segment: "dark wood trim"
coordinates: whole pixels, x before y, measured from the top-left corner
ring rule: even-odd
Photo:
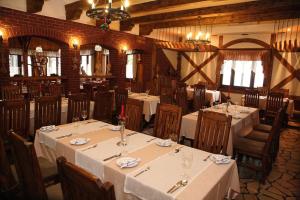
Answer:
[[[81,1],[78,1],[68,4],[65,5],[66,19],[67,20],[75,20],[79,19],[81,15],[84,8],[83,2]]]
[[[44,0],[26,0],[26,9],[28,13],[34,13],[42,11],[43,6],[44,4]]]
[[[224,49],[228,50],[230,46],[237,45],[235,44],[242,43],[253,43],[258,45],[261,46],[266,49],[270,49],[271,48],[270,45],[260,40],[251,38],[243,38],[239,39],[233,40],[227,43],[222,46],[222,49]]]
[[[284,58],[282,56],[277,50],[274,50],[274,57],[275,57],[277,58],[280,63],[281,61],[281,63],[290,73],[294,73],[295,70],[293,66]]]
[[[280,89],[281,88],[288,83],[294,79],[295,77],[294,73],[292,74],[286,78],[281,81],[272,88],[272,90],[275,89]]]

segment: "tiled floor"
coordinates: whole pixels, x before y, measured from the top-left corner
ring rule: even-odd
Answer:
[[[254,179],[255,175],[256,174],[251,171],[240,168],[239,175],[240,175],[241,193],[236,200],[274,200],[272,199],[281,200],[300,200],[300,129],[286,129],[281,133],[280,150],[278,156],[271,172],[267,179],[266,183],[264,185],[259,183],[258,181]]]

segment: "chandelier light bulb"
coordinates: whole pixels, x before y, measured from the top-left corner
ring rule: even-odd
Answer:
[[[206,33],[205,38],[207,41],[209,39],[210,35],[210,33]]]
[[[187,38],[189,41],[192,37],[193,33],[191,32],[190,31],[187,35]]]
[[[124,6],[122,4],[120,9],[123,10],[124,10]]]
[[[112,0],[107,1],[111,4],[112,2]]]
[[[124,7],[127,8],[129,7],[129,0],[125,0],[124,3]]]
[[[198,40],[203,36],[203,34],[200,30],[200,32],[197,33],[199,34],[197,34],[195,39]]]

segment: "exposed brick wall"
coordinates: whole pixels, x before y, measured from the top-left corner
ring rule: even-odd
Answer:
[[[72,59],[75,55],[71,43],[73,38],[75,37],[80,41],[80,45],[93,44],[100,44],[111,50],[111,54],[110,56],[112,67],[112,74],[119,78],[114,82],[119,85],[124,84],[125,78],[125,56],[120,51],[120,50],[124,44],[130,49],[139,49],[144,51],[143,60],[142,60],[145,73],[151,72],[152,63],[151,58],[151,51],[153,44],[152,39],[142,37],[122,32],[114,31],[109,31],[105,32],[96,27],[75,22],[58,19],[24,12],[1,7],[0,8],[0,28],[3,29],[4,35],[4,42],[13,37],[26,36],[39,36],[48,38],[60,42],[63,47],[61,52],[62,56],[61,64],[62,68],[62,74],[68,78],[67,84],[67,88],[73,91],[77,91],[79,88],[79,71],[72,69],[73,62]],[[4,60],[1,60],[0,64],[8,67],[7,57],[5,56]],[[144,76],[148,78],[148,74]]]

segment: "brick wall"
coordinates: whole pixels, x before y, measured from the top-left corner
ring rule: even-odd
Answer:
[[[145,73],[145,80],[148,80],[151,76],[152,59],[151,60],[153,43],[152,39],[142,37],[122,32],[114,31],[109,31],[105,32],[96,27],[75,22],[58,19],[24,12],[1,7],[0,8],[0,28],[4,33],[4,43],[7,44],[8,39],[10,38],[22,36],[36,36],[45,37],[52,40],[57,41],[62,45],[61,52],[62,59],[61,61],[62,73],[67,79],[67,88],[73,91],[78,91],[79,87],[79,69],[73,69],[73,61],[74,56],[79,60],[79,52],[74,51],[72,44],[72,38],[78,38],[80,45],[95,44],[99,44],[104,46],[112,51],[110,57],[112,67],[111,71],[114,76],[119,77],[114,82],[119,85],[125,83],[125,69],[126,57],[120,51],[123,45],[125,45],[130,49],[139,49],[144,51],[143,59],[142,60]],[[8,69],[8,59],[7,54],[3,54],[0,64]],[[2,51],[7,53],[7,45],[3,45]]]

